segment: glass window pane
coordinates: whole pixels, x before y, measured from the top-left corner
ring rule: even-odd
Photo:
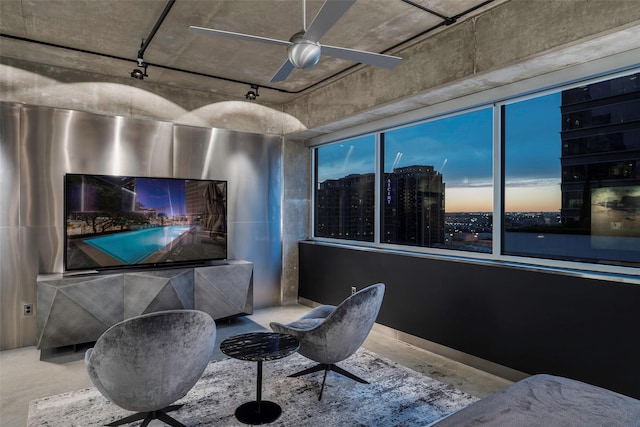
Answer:
[[[383,139],[384,173],[382,188],[382,220],[381,241],[387,243],[482,252],[491,252],[493,195],[492,178],[492,109],[485,109],[386,132]]]
[[[503,111],[505,158],[505,201],[503,250],[505,254],[532,256],[556,259],[633,266],[640,266],[640,113],[640,86],[636,74],[563,91],[505,106]]]
[[[371,135],[355,139],[316,148],[316,179],[314,236],[322,237],[374,242],[375,190],[375,136]]]

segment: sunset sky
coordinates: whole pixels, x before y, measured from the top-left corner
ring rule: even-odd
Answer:
[[[492,128],[492,108],[488,108],[472,112],[385,132],[384,172],[391,172],[394,168],[415,165],[429,165],[442,174],[446,185],[445,204],[446,212],[479,212],[492,211],[493,199],[492,172],[493,163]],[[560,182],[561,130],[560,92],[513,104],[507,105],[505,163],[506,188],[505,195],[506,211],[559,211],[561,203]],[[375,155],[374,136],[371,135],[319,148],[319,161],[318,180],[335,179],[354,173],[371,173],[375,171],[374,159]]]

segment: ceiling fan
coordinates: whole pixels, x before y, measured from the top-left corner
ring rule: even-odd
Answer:
[[[390,69],[396,66],[402,58],[393,56],[358,50],[320,44],[319,40],[342,16],[357,0],[326,0],[308,28],[306,26],[306,0],[303,0],[303,30],[295,34],[287,41],[246,34],[194,26],[190,26],[190,30],[193,32],[242,40],[287,46],[288,58],[272,78],[270,82],[278,82],[286,80],[290,73],[296,68],[304,69],[313,67],[319,60],[321,55],[358,62]]]

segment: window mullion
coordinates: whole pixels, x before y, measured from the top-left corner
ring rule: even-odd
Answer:
[[[503,193],[504,186],[503,161],[503,138],[502,126],[501,105],[494,104],[493,109],[493,203],[492,244],[492,254],[494,258],[498,258],[502,255],[501,251],[502,245],[502,224],[504,212]]]
[[[381,236],[381,217],[382,213],[381,182],[384,175],[384,169],[382,151],[382,137],[381,133],[376,133],[375,144],[375,162],[376,168],[375,179],[374,220],[374,244],[380,244]]]

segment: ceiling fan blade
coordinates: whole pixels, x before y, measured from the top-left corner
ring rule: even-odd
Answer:
[[[189,28],[191,32],[224,37],[241,40],[257,42],[287,46],[291,45],[292,42],[245,34],[227,31],[207,28],[195,26],[190,26]]]
[[[357,0],[326,0],[321,8],[304,34],[304,38],[315,41],[319,41],[322,36],[330,29],[355,2]]]
[[[322,54],[333,57],[385,68],[392,69],[399,63],[402,58],[394,56],[387,55],[352,49],[325,45],[321,45]]]
[[[286,80],[290,73],[294,70],[295,66],[287,59],[277,72],[275,74],[270,81],[271,82],[278,82]]]

